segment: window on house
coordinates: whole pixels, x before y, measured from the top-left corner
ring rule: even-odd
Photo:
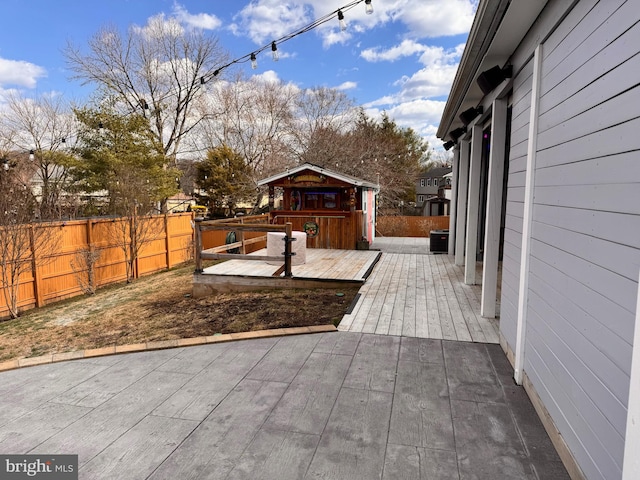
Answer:
[[[425,187],[426,183],[426,179],[422,178],[421,180],[420,178],[420,185],[421,187]]]
[[[418,198],[417,199],[418,203],[423,203],[424,201],[424,195],[418,195]]]
[[[431,178],[428,178],[426,181],[427,186],[431,186]]]

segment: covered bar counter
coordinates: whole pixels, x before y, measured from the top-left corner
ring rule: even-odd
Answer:
[[[260,181],[258,185],[266,185],[269,189],[269,207],[270,223],[277,224],[292,223],[294,231],[306,232],[306,248],[341,249],[347,250],[366,249],[375,237],[376,197],[380,187],[372,183],[311,164],[306,163]]]

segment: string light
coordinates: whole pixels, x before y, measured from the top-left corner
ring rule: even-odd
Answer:
[[[337,10],[339,11],[337,13],[339,22],[340,30],[344,32],[347,28],[347,25],[344,19],[344,15],[341,10]]]
[[[29,159],[30,161],[34,161],[35,157],[35,153],[34,150],[30,150],[29,155]]]
[[[273,61],[278,61],[279,59],[279,54],[277,48],[276,42],[274,40],[271,45],[272,55],[272,56]]]
[[[365,0],[365,12],[367,15],[371,15],[373,13],[373,9],[372,0]]]
[[[200,80],[201,84],[205,83],[219,75],[221,71],[235,64],[243,63],[251,61],[252,68],[257,68],[257,55],[266,50],[271,49],[274,60],[278,45],[310,31],[325,23],[329,22],[337,16],[338,18],[341,30],[343,31],[348,27],[344,18],[344,13],[350,10],[359,4],[364,2],[365,6],[365,13],[370,14],[373,12],[372,0],[353,0],[342,7],[327,14],[306,25],[298,30],[286,35],[267,44],[249,54],[237,58],[223,65],[217,67],[213,72],[209,72],[203,75]]]

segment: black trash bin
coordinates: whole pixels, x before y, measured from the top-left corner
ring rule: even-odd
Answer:
[[[448,253],[448,248],[449,230],[434,230],[430,232],[430,252],[435,253]]]

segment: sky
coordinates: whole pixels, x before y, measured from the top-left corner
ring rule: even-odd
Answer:
[[[278,46],[280,60],[274,63],[269,50],[257,56],[258,68],[254,70],[247,63],[241,66],[247,75],[259,75],[303,88],[321,86],[341,89],[375,119],[384,111],[402,127],[411,127],[428,141],[432,148],[440,149],[442,144],[435,134],[473,19],[478,0],[372,0],[373,13],[366,16],[364,2],[344,12],[347,29],[342,33],[336,19]],[[88,98],[93,88],[72,80],[62,51],[69,42],[85,52],[88,40],[104,26],[114,26],[123,32],[135,25],[144,27],[152,17],[176,18],[185,28],[196,28],[216,37],[232,58],[241,57],[351,2],[346,0],[0,0],[0,17],[4,19],[0,34],[0,102],[8,91],[17,91],[26,96],[60,94],[79,103]]]

